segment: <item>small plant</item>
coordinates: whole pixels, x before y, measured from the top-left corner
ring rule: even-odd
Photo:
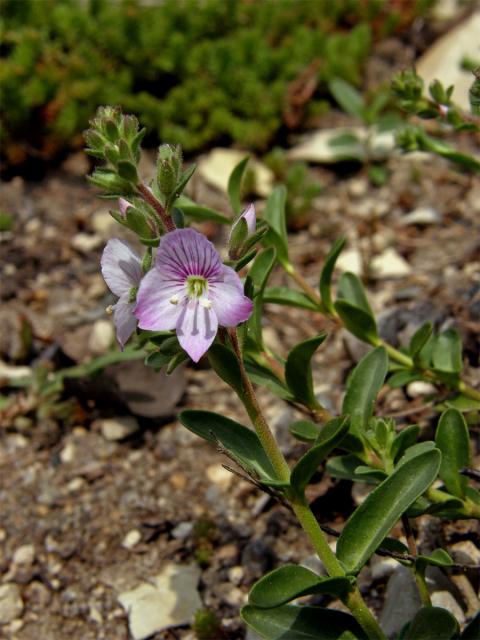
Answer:
[[[169,372],[188,358],[196,362],[206,354],[213,370],[229,385],[246,409],[253,429],[211,411],[184,410],[179,417],[185,427],[222,451],[245,479],[289,506],[325,567],[326,577],[293,563],[281,566],[259,580],[252,588],[247,605],[241,610],[242,619],[265,639],[280,638],[385,640],[384,632],[366,604],[357,582],[358,573],[375,553],[388,554],[413,571],[423,605],[412,619],[407,619],[398,639],[473,638],[477,634],[480,616],[475,617],[459,637],[459,622],[445,609],[433,606],[424,572],[429,565],[447,569],[454,564],[446,550],[436,549],[427,555],[418,552],[410,523],[418,517],[432,515],[447,519],[480,518],[480,494],[472,479],[469,429],[464,415],[480,407],[480,393],[462,377],[462,347],[459,335],[451,329],[434,336],[431,324],[423,325],[402,349],[396,349],[380,338],[374,316],[361,282],[351,273],[342,274],[334,291],[332,280],[335,263],[346,241],[336,241],[320,273],[318,291],[307,284],[290,260],[285,214],[286,187],[275,186],[259,221],[252,205],[244,210],[239,195],[246,159],[234,169],[227,187],[233,212],[231,219],[197,205],[181,194],[195,168],[184,169],[179,147],[160,146],[156,177],[147,185],[138,174],[139,143],[144,133],[133,116],[123,116],[118,109],[102,108],[86,135],[90,153],[105,162],[90,178],[104,196],[120,200],[118,211],[111,211],[117,221],[137,234],[145,250],[142,256],[135,255],[127,245],[111,239],[103,253],[102,268],[107,284],[119,299],[114,308],[114,321],[121,346],[130,338],[149,366]],[[263,304],[267,301],[296,306],[307,311],[333,317],[349,331],[373,347],[350,373],[340,414],[334,416],[318,401],[313,388],[312,358],[328,337],[322,332],[295,345],[285,358],[265,347],[262,331]],[[392,418],[376,416],[376,398],[386,380],[396,387],[418,378],[434,383],[447,407],[439,416],[432,440],[422,440],[418,425],[398,425]],[[311,510],[306,491],[321,464],[331,476],[371,484],[371,493],[351,514],[341,532],[327,529],[338,541],[333,553],[325,532]],[[307,445],[303,455],[289,464],[278,446],[258,400],[255,385],[262,385],[304,413],[305,419],[290,426],[291,435]],[[188,227],[191,220],[208,218],[232,226],[224,258],[203,235]],[[196,524],[197,560],[206,566],[212,533],[211,522]],[[292,604],[299,596],[318,595],[341,600],[350,613],[320,606]],[[268,286],[269,275],[278,264],[302,290]],[[388,535],[399,521],[403,526],[408,546]]]

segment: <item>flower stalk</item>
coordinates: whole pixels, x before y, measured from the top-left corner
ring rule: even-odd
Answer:
[[[139,183],[137,186],[138,191],[146,202],[152,206],[158,215],[161,222],[164,228],[167,232],[174,231],[176,227],[171,216],[165,209],[160,202],[152,193],[143,183]]]

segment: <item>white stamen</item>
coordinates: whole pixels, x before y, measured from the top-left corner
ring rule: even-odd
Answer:
[[[113,309],[112,305],[109,305],[105,310],[107,315],[112,315],[113,313]]]
[[[177,305],[179,301],[179,296],[177,295],[175,295],[170,298],[169,302],[174,305]]]
[[[212,304],[210,300],[203,298],[201,300],[200,298],[200,303],[203,307],[207,309],[211,309],[212,308]]]

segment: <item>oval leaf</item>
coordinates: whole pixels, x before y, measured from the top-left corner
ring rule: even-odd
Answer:
[[[315,337],[304,341],[295,346],[288,355],[285,367],[285,378],[288,387],[296,399],[301,403],[309,407],[313,408],[317,406],[317,402],[314,394],[311,367],[311,360],[317,348],[322,344],[326,337],[326,333],[322,333]]]
[[[267,287],[264,293],[264,302],[266,302],[295,307],[316,311],[320,310],[318,305],[317,305],[303,293],[287,287]]]
[[[373,318],[373,312],[367,299],[363,285],[359,278],[351,272],[344,272],[340,278],[338,285],[338,299],[345,300],[354,306],[361,309]]]
[[[376,397],[382,386],[388,370],[388,358],[386,350],[382,347],[377,347],[361,359],[350,375],[346,394],[342,408],[342,413],[350,416],[351,432],[360,433],[366,429],[369,420],[372,416]]]
[[[457,331],[453,329],[448,329],[436,337],[433,348],[432,359],[434,368],[440,371],[457,374],[461,372],[462,368],[462,344],[461,339]]]
[[[369,314],[362,309],[344,300],[337,300],[334,304],[334,308],[338,315],[341,319],[347,330],[360,340],[373,345],[378,344],[378,334],[375,319]]]
[[[427,606],[421,608],[407,627],[402,633],[400,637],[406,640],[450,640],[458,632],[458,624],[454,616],[445,609],[440,607]]]
[[[276,475],[270,461],[264,451],[258,437],[253,431],[238,423],[213,412],[193,410],[187,410],[180,413],[179,419],[184,426],[197,435],[214,444],[218,442],[225,447],[232,456],[248,469],[257,473],[262,480],[276,479]]]
[[[238,394],[243,395],[243,387],[240,369],[237,359],[234,353],[224,345],[216,343],[212,345],[208,352],[209,361],[212,367],[219,377],[235,390]]]
[[[248,334],[257,345],[261,349],[263,343],[262,338],[262,320],[263,294],[268,278],[275,263],[276,255],[276,248],[270,247],[257,255],[249,271],[249,276],[255,287],[253,301],[254,307],[252,315],[247,323],[248,329]]]
[[[324,426],[314,446],[302,456],[293,469],[291,475],[291,485],[298,491],[302,493],[319,466],[330,452],[339,444],[348,431],[348,417],[333,419]]]
[[[345,577],[323,578],[303,566],[293,565],[285,565],[271,572],[260,579],[253,587],[249,595],[249,603],[260,608],[273,608],[287,603],[298,597],[310,594],[330,594],[342,598],[351,588],[351,581]]]
[[[315,441],[318,437],[320,432],[320,428],[318,424],[305,420],[300,420],[293,423],[289,426],[289,430],[292,435],[297,439],[303,442],[311,443]]]
[[[274,246],[277,252],[278,260],[283,264],[288,264],[288,242],[286,222],[286,200],[287,192],[285,186],[282,185],[275,187],[267,200],[265,208],[263,212],[263,218],[268,224],[270,228],[264,238],[264,244],[268,246]]]
[[[342,237],[337,239],[331,249],[327,256],[321,273],[319,286],[322,302],[328,313],[333,314],[334,310],[331,292],[331,281],[334,268],[337,260],[346,243],[346,238]]]
[[[249,156],[245,156],[235,167],[229,177],[227,190],[231,206],[234,213],[238,215],[242,211],[241,196],[241,183],[245,169],[249,160]]]
[[[468,427],[462,414],[455,409],[451,408],[442,413],[437,428],[435,439],[436,444],[442,453],[442,461],[439,474],[449,492],[455,496],[461,498],[465,498],[465,491],[468,483],[467,479],[458,472],[463,468],[470,466],[470,443]]]
[[[417,498],[421,496],[436,478],[440,465],[441,456],[440,451],[433,449],[418,456],[400,466],[384,481],[369,494],[365,500],[355,511],[345,525],[337,544],[337,557],[350,572],[358,572],[378,547],[401,516]]]
[[[417,356],[423,348],[429,339],[432,334],[433,328],[433,324],[430,322],[426,322],[415,332],[410,341],[409,350],[411,357],[415,360]]]
[[[273,609],[261,609],[248,604],[240,610],[242,619],[262,637],[268,640],[339,640],[344,632],[350,632],[349,640],[367,640],[367,636],[353,617],[341,611],[316,607],[286,605]]]

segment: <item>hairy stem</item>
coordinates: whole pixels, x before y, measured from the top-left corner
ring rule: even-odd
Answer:
[[[240,398],[243,402],[264,449],[280,479],[288,483],[290,476],[290,469],[263,415],[252,384],[247,374],[244,364],[236,329],[229,329],[228,333],[238,361],[243,384],[244,396]],[[287,489],[286,495],[290,502],[292,508],[298,519],[300,524],[312,543],[318,555],[330,576],[344,576],[345,572],[329,545],[327,539],[304,496],[300,496],[291,489]],[[385,640],[385,636],[376,620],[366,605],[357,586],[356,587],[345,597],[345,602],[358,622],[371,640]]]
[[[160,219],[163,226],[167,232],[177,229],[171,217],[159,201],[143,183],[137,185],[138,192],[139,191],[145,201],[152,206],[158,215]]]

